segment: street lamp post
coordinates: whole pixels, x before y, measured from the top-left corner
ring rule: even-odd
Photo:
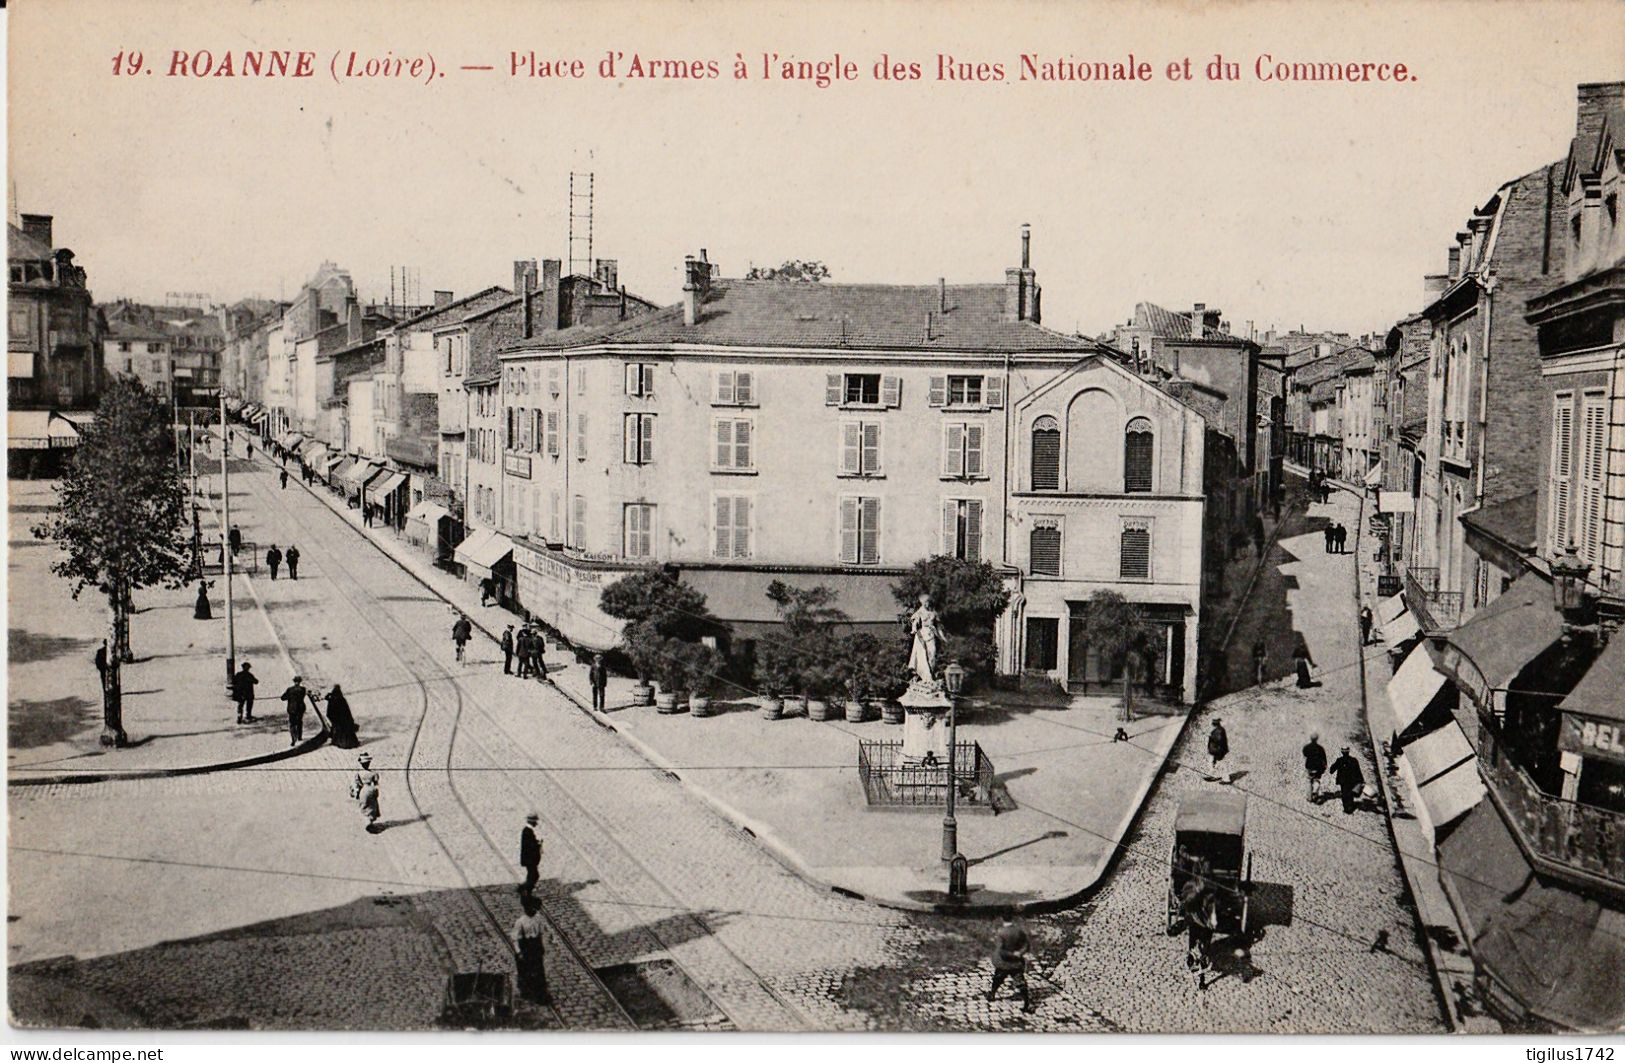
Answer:
[[[226,610],[227,644],[226,668],[228,693],[230,693],[232,678],[236,670],[235,653],[234,605],[232,584],[233,560],[229,539],[230,527],[230,499],[228,462],[230,454],[230,432],[226,419],[224,391],[219,395],[219,408],[222,446],[221,455],[222,506],[220,531]]]
[[[942,847],[942,861],[951,862],[958,854],[955,803],[957,787],[956,768],[956,714],[958,697],[963,686],[964,670],[956,660],[950,663],[944,670],[944,686],[949,698],[946,813],[943,822]]]

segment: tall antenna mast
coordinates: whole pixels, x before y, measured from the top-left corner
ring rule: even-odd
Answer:
[[[592,270],[593,215],[593,195],[594,173],[579,173],[571,172],[569,181],[568,222],[568,274],[590,274]]]

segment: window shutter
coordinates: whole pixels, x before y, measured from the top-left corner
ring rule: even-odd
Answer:
[[[826,374],[826,383],[825,406],[836,406],[840,403],[842,388],[842,378],[840,374]]]
[[[560,493],[554,489],[550,494],[550,538],[556,542],[560,540],[560,528],[562,519]]]
[[[958,504],[956,500],[949,499],[942,502],[941,521],[941,547],[939,552],[946,556],[955,556],[957,551]]]
[[[623,429],[623,460],[627,463],[636,463],[638,438],[637,417],[633,415],[625,415]]]
[[[1033,490],[1055,490],[1059,488],[1060,434],[1057,429],[1035,429],[1032,434],[1031,477]]]
[[[985,404],[991,408],[1002,408],[1004,404],[1004,377],[1000,375],[990,375],[985,378],[984,385]]]
[[[551,365],[548,370],[548,375],[549,389],[551,394],[556,397],[560,394],[560,367],[556,365]]]
[[[719,468],[727,468],[731,466],[732,453],[730,421],[720,419],[715,422],[715,466]]]
[[[752,467],[751,451],[752,441],[752,422],[744,420],[735,422],[734,429],[734,468],[747,469]]]
[[[546,414],[546,451],[551,456],[558,456],[560,452],[560,436],[559,411],[549,410]]]
[[[1137,524],[1125,524],[1121,534],[1120,547],[1120,578],[1146,578],[1149,573],[1150,528]]]
[[[579,412],[577,416],[575,448],[575,455],[578,461],[586,461],[587,451],[587,413]]]
[[[877,564],[879,559],[880,500],[876,498],[863,498],[862,503],[862,512],[860,534],[860,562],[866,564]]]
[[[584,395],[586,390],[586,371],[585,367],[578,367],[576,371],[576,393],[579,395]]]
[[[976,563],[981,561],[982,529],[982,502],[978,500],[967,500],[965,504],[965,548],[964,559],[969,562]]]
[[[1153,436],[1148,424],[1138,417],[1125,433],[1124,454],[1124,491],[1130,493],[1150,492],[1152,488],[1152,474]]]
[[[719,558],[729,558],[732,539],[732,521],[733,509],[729,496],[716,496],[714,500],[714,514],[713,519],[714,533],[713,556]]]
[[[715,401],[719,404],[730,405],[735,403],[735,389],[734,372],[726,370],[718,370],[715,375]]]
[[[749,371],[737,371],[734,376],[734,402],[739,405],[754,405],[754,390],[753,373]]]
[[[573,499],[573,511],[572,530],[574,545],[579,549],[584,547],[586,511],[586,500],[584,496],[576,495]]]
[[[965,464],[964,475],[968,477],[983,477],[983,445],[984,425],[966,425],[965,430]]]
[[[843,475],[857,475],[861,469],[862,427],[859,423],[843,423],[842,428],[842,444],[839,469]]]
[[[867,423],[862,426],[863,443],[862,472],[867,475],[878,475],[882,470],[880,443],[881,425],[877,423]]]
[[[1554,556],[1561,553],[1567,546],[1571,536],[1569,518],[1571,501],[1572,451],[1572,408],[1567,397],[1556,398],[1553,420],[1551,526],[1554,542],[1550,545]]]
[[[901,381],[899,376],[883,376],[882,381],[882,405],[889,408],[894,408],[900,406],[900,393]]]
[[[641,441],[640,460],[644,463],[651,463],[654,457],[653,446],[653,428],[655,421],[654,416],[643,416],[641,420]]]
[[[1060,576],[1061,572],[1061,529],[1057,526],[1036,526],[1031,533],[1029,565],[1030,571],[1036,575]]]
[[[638,395],[641,382],[640,366],[628,363],[625,367],[625,395]]]
[[[946,405],[947,378],[943,375],[934,375],[929,378],[928,399],[928,405],[932,407],[940,407]]]
[[[751,499],[746,496],[737,496],[734,500],[733,545],[733,557],[742,559],[751,557]]]
[[[654,379],[655,367],[652,365],[645,365],[641,366],[642,378],[642,389],[641,393],[643,397],[650,398],[654,397]]]
[[[840,503],[840,532],[838,558],[842,563],[856,563],[858,559],[858,500],[854,498],[841,498]]]
[[[942,475],[946,477],[957,477],[965,472],[964,458],[965,426],[959,423],[949,423],[944,425],[943,446]]]

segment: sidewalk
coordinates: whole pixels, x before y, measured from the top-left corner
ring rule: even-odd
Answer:
[[[858,739],[901,739],[901,728],[876,721],[815,723],[802,717],[765,721],[754,698],[713,705],[714,717],[669,716],[631,705],[635,680],[612,676],[604,712],[593,712],[584,664],[555,643],[549,652],[549,677],[561,693],[762,846],[776,861],[812,884],[884,905],[923,912],[947,908],[946,869],[940,860],[941,812],[877,812],[868,810],[857,773]],[[960,849],[970,861],[970,902],[952,910],[970,912],[1064,904],[1091,891],[1106,873],[1181,731],[1185,714],[1146,716],[1125,726],[1131,740],[1114,743],[1116,703],[1111,697],[1040,703],[1001,695],[991,703],[972,703],[960,722],[960,740],[980,743],[1017,808],[997,815],[971,813],[958,816]],[[515,616],[496,606],[480,606],[477,588],[434,566],[425,553],[388,528],[362,526],[359,514],[323,486],[297,481],[424,586],[462,612],[493,642]]]
[[[1388,819],[1399,860],[1411,894],[1436,981],[1452,1028],[1464,1033],[1501,1033],[1500,1025],[1485,1014],[1474,985],[1474,965],[1460,925],[1439,881],[1434,850],[1420,822],[1404,809],[1420,804],[1420,797],[1398,771],[1392,758],[1381,757],[1377,776],[1389,813]],[[1392,728],[1393,712],[1387,692],[1392,673],[1388,651],[1379,631],[1374,630],[1375,641],[1363,654],[1363,677],[1366,716],[1374,750],[1381,751]],[[1376,584],[1379,565],[1369,546],[1363,505],[1355,545],[1357,593],[1361,604],[1377,612]]]
[[[280,760],[318,747],[326,736],[319,714],[308,714],[305,740],[297,747],[289,747],[285,715],[275,697],[285,676],[281,667],[262,670],[255,723],[236,725],[234,705],[225,693],[225,630],[223,589],[216,578],[211,595],[212,621],[193,620],[196,584],[177,590],[154,588],[138,592],[130,636],[136,659],[122,668],[123,723],[131,744],[119,750],[101,746],[101,689],[91,658],[106,633],[106,604],[92,589],[72,600],[68,584],[48,570],[57,548],[33,538],[28,530],[54,501],[54,485],[38,481],[12,481],[8,506],[10,603],[8,784],[30,785],[197,773]],[[236,577],[238,658],[291,665],[283,643],[257,603],[249,577]]]

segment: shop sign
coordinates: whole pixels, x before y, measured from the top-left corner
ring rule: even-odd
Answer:
[[[1558,741],[1558,749],[1565,751],[1625,763],[1625,724],[1617,721],[1606,721],[1565,713],[1562,717],[1562,723]]]

